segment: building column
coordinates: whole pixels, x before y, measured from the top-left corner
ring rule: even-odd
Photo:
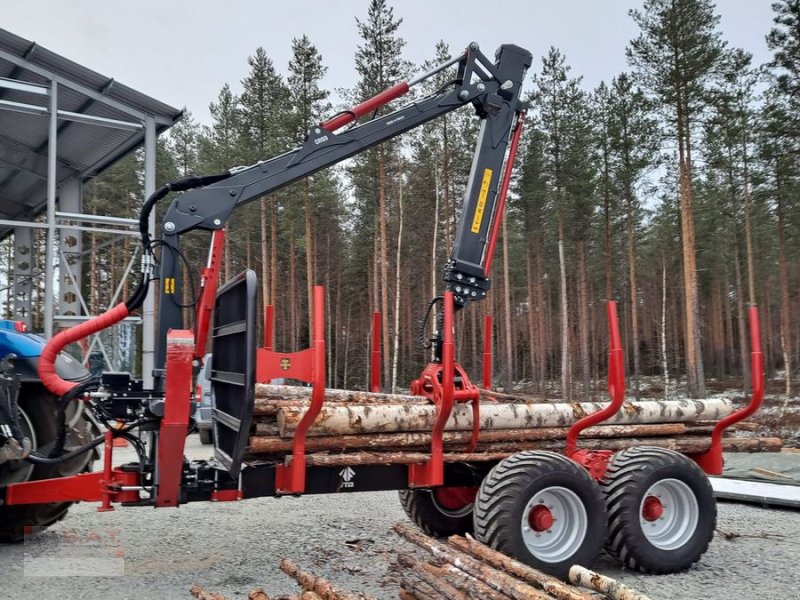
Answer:
[[[155,330],[156,326],[155,313],[155,291],[156,285],[151,285],[144,301],[142,313],[142,378],[145,389],[152,389],[154,384],[153,370],[155,366],[154,362],[155,350]],[[144,167],[144,186],[145,198],[149,197],[156,190],[156,127],[155,120],[151,115],[145,118]],[[152,210],[148,225],[150,237],[155,238],[156,222],[155,217],[156,211]],[[158,367],[163,368],[164,364]]]
[[[50,339],[53,335],[53,324],[55,299],[54,292],[56,225],[55,213],[56,209],[57,152],[58,99],[58,86],[55,81],[51,81],[50,88],[48,148],[47,157],[47,214],[45,276],[44,329],[44,337]]]
[[[59,268],[59,284],[58,315],[65,316],[77,316],[82,314],[80,299],[81,290],[82,264],[81,256],[82,246],[82,240],[81,231],[77,229],[59,228],[59,247],[61,255],[69,268]],[[61,211],[76,214],[82,213],[82,183],[78,177],[69,180],[59,190],[59,206]],[[64,327],[75,323],[63,323]]]
[[[13,277],[13,319],[23,321],[30,330],[32,326],[32,288],[33,266],[33,228],[18,226],[14,230]]]

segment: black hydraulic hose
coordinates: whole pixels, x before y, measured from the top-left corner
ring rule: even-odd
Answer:
[[[24,459],[34,464],[45,465],[55,465],[68,461],[89,451],[102,444],[105,440],[105,435],[94,440],[83,446],[55,458],[43,456],[33,451]],[[138,421],[118,430],[111,430],[114,437],[119,437],[140,426],[147,423],[156,422],[158,419],[151,418]]]
[[[49,455],[50,458],[55,458],[61,455],[66,441],[67,430],[66,429],[66,409],[70,402],[90,389],[96,387],[98,382],[96,378],[92,378],[72,388],[65,394],[59,398],[59,402],[57,414],[57,435],[54,446]]]

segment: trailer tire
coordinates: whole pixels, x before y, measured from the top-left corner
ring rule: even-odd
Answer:
[[[581,466],[559,454],[543,451],[525,451],[508,457],[496,465],[482,482],[475,504],[474,517],[475,534],[480,541],[533,567],[565,579],[570,567],[575,564],[590,566],[602,549],[606,538],[607,519],[604,497],[598,485]]]
[[[609,522],[608,552],[629,568],[652,574],[665,574],[682,572],[698,561],[708,548],[716,527],[717,508],[712,488],[705,474],[691,459],[677,452],[657,447],[640,446],[623,450],[613,456],[601,484],[606,497]]]
[[[23,541],[25,536],[37,533],[64,518],[72,502],[56,503],[4,506],[0,506],[0,543],[17,543]],[[20,391],[18,404],[25,417],[31,425],[36,439],[35,449],[47,446],[55,440],[57,433],[56,412],[57,398],[48,392],[40,385],[23,385]],[[36,465],[26,478],[27,481],[55,478],[91,470],[93,452],[88,452],[85,458],[74,459],[61,465]],[[84,426],[90,426],[81,419]]]
[[[473,510],[474,498],[477,488],[436,488],[434,489],[422,489],[400,490],[399,495],[401,504],[408,517],[427,534],[436,537],[446,537],[452,535],[461,535],[473,532]]]

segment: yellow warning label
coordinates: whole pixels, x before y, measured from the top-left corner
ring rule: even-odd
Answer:
[[[164,294],[175,294],[175,278],[164,278]]]
[[[473,220],[471,228],[471,232],[476,234],[480,232],[486,200],[489,190],[493,171],[487,167],[484,171],[483,177]]]

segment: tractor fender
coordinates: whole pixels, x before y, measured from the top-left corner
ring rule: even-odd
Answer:
[[[44,338],[30,333],[7,329],[0,329],[0,359],[10,354],[15,354],[14,365],[21,382],[28,382],[41,381],[38,372],[38,361],[46,342]],[[89,372],[78,360],[63,352],[58,357],[55,364],[57,375],[66,380],[79,382],[87,379],[91,376]]]

